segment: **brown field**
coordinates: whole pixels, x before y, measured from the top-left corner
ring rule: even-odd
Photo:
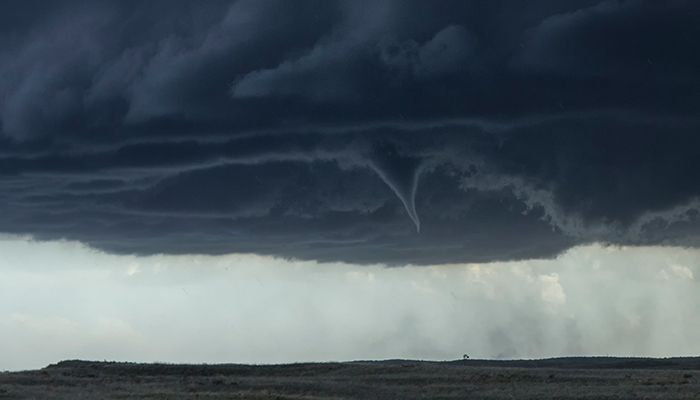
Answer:
[[[234,364],[210,365],[141,364],[106,362],[64,361],[36,371],[0,373],[0,399],[291,399],[305,400],[322,399],[615,399],[623,398],[644,399],[700,399],[700,358],[647,359],[643,358],[579,357],[528,361],[524,360],[506,361],[473,360],[445,362],[430,362],[402,360],[337,363],[317,363],[255,366]]]

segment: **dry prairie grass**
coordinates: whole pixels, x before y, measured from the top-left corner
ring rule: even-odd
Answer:
[[[681,362],[646,359],[596,359],[576,358],[533,361],[496,362],[473,360],[465,362],[429,362],[407,361],[300,364],[255,366],[245,365],[191,365],[145,364],[68,361],[49,366],[41,370],[0,374],[0,399],[236,399],[325,400],[358,399],[613,399],[625,398],[646,399],[700,399],[700,362],[696,359],[675,359]]]

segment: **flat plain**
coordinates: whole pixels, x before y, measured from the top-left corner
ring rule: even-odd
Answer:
[[[407,360],[365,361],[337,363],[307,363],[275,365],[218,364],[214,365],[143,364],[114,362],[64,361],[33,371],[0,373],[0,399],[277,399],[284,400],[397,399],[694,399],[700,398],[700,357],[654,359],[650,358],[572,357],[537,360],[461,360],[442,362]]]

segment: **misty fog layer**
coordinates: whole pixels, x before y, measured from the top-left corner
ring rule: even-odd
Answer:
[[[0,335],[3,339],[0,369],[38,368],[62,359],[80,359],[206,363],[254,363],[401,358],[442,360],[460,358],[465,352],[473,358],[534,358],[575,355],[664,356],[697,354],[700,350],[699,330],[700,294],[697,281],[700,250],[663,247],[618,248],[595,245],[574,248],[552,260],[394,268],[290,261],[252,255],[135,257],[108,255],[73,242],[35,242],[18,238],[5,238],[0,244]]]

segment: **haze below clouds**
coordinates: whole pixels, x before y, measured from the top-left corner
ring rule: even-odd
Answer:
[[[698,312],[700,301],[697,280],[700,251],[667,247],[615,248],[596,245],[573,248],[554,260],[400,268],[295,262],[252,255],[203,256],[158,256],[142,257],[109,255],[73,242],[35,242],[19,238],[7,238],[0,243],[0,334],[3,340],[0,370],[36,369],[63,359],[119,360],[141,362],[236,363],[269,363],[400,358],[450,360],[467,353],[473,358],[536,358],[577,355],[660,356],[697,354],[700,348]]]

